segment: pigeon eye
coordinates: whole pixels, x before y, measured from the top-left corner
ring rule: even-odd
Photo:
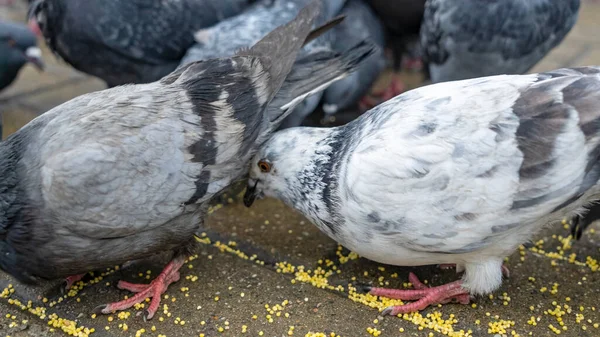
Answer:
[[[263,160],[262,160],[258,162],[258,166],[263,173],[267,173],[271,171],[271,167],[270,163],[267,162]]]
[[[16,41],[14,39],[10,38],[8,40],[8,44],[10,47],[14,47],[16,45]]]

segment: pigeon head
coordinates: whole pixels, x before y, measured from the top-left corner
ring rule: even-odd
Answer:
[[[319,180],[314,177],[319,174],[318,170],[323,161],[328,160],[327,147],[322,141],[335,128],[290,128],[278,132],[263,145],[251,161],[247,188],[244,198],[244,204],[249,208],[257,198],[274,197],[291,204],[298,199],[305,189],[310,188],[305,182]]]
[[[9,22],[0,22],[0,89],[9,85],[17,75],[20,69],[27,63],[31,63],[42,71],[44,66],[41,56],[41,51],[36,45],[37,43],[35,35],[25,26]]]

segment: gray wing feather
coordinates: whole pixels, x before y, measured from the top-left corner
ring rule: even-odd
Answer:
[[[520,124],[516,134],[519,148],[525,157],[519,173],[521,186],[513,204],[513,209],[535,207],[561,197],[559,194],[572,194],[572,198],[556,206],[559,209],[575,201],[596,185],[600,176],[600,135],[600,69],[595,67],[561,69],[551,72],[539,74],[540,80],[522,93],[513,108],[514,112],[520,119]],[[576,174],[570,167],[571,161],[560,160],[570,151],[575,151],[583,156],[583,169]],[[556,175],[558,171],[573,172],[556,184],[546,184],[548,175]],[[565,147],[565,142],[573,143],[571,147]]]
[[[311,31],[315,18],[319,15],[321,7],[321,1],[317,0],[313,0],[305,7],[300,11],[296,18],[287,24],[279,27],[271,32],[249,49],[239,52],[238,55],[243,56],[245,55],[258,57],[263,66],[269,75],[269,81],[268,86],[270,94],[267,100],[270,101],[283,84],[295,61],[297,56],[307,37]]]

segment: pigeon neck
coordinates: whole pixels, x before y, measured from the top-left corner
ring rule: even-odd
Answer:
[[[302,213],[325,232],[332,235],[336,233],[332,228],[336,222],[338,212],[336,207],[338,198],[337,188],[339,167],[345,156],[347,142],[345,128],[331,128],[323,132],[319,138],[311,137],[303,144],[298,144],[299,148],[307,149],[302,160],[303,164],[301,169],[295,170],[293,179],[288,179],[289,185],[281,199]]]

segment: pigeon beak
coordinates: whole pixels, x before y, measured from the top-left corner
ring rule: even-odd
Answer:
[[[41,71],[43,71],[45,66],[43,61],[41,57],[42,55],[40,48],[36,47],[30,47],[26,49],[25,54],[27,60],[35,66]]]
[[[252,179],[249,179],[247,188],[243,198],[244,204],[247,207],[251,207],[255,200],[257,196],[256,189],[257,188],[258,180],[255,180],[253,185],[252,183]]]

